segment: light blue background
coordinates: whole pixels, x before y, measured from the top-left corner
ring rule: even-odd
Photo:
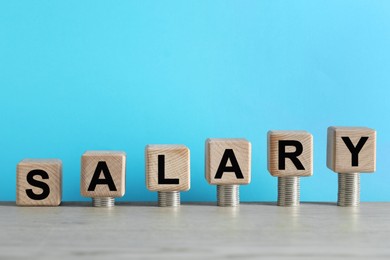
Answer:
[[[319,1],[211,1],[207,0],[183,1],[0,1],[0,129],[1,165],[0,200],[15,200],[16,163],[23,158],[61,158],[64,164],[63,200],[80,200],[80,157],[85,150],[98,149],[124,150],[128,153],[127,188],[124,201],[155,201],[157,195],[146,190],[144,172],[144,148],[147,143],[175,143],[187,145],[191,150],[192,189],[181,196],[184,201],[215,201],[215,187],[208,185],[204,178],[204,140],[209,137],[244,137],[252,142],[252,183],[240,189],[242,201],[276,201],[276,179],[270,176],[266,167],[266,132],[271,129],[305,129],[314,135],[314,176],[301,180],[301,198],[305,201],[335,201],[337,194],[337,175],[326,168],[326,130],[329,125],[368,126],[378,130],[377,155],[377,173],[361,175],[362,201],[388,201],[390,197],[389,183],[390,127],[390,1],[329,0]]]

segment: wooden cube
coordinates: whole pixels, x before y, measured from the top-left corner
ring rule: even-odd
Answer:
[[[374,172],[376,169],[376,130],[364,127],[329,127],[327,137],[327,167],[337,173],[351,173]]]
[[[19,206],[56,206],[60,205],[62,197],[62,164],[61,160],[53,159],[26,159],[18,163],[17,168],[17,183],[16,204]]]
[[[249,184],[251,180],[251,143],[245,139],[238,139],[233,138],[229,139],[206,139],[205,158],[206,163],[205,176],[209,184],[216,185],[232,185]]]
[[[164,192],[173,191],[188,191],[190,188],[190,151],[185,145],[147,145],[145,149],[146,187],[151,191],[160,191]]]
[[[311,134],[305,131],[269,131],[267,135],[268,157],[268,170],[272,176],[278,177],[297,176],[311,176],[313,173],[313,138]]]
[[[82,155],[81,164],[81,192],[82,196],[95,198],[98,197],[122,197],[125,193],[125,184],[126,162],[126,153],[119,151],[87,151]]]

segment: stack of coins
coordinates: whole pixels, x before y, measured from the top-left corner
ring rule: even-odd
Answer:
[[[357,206],[359,205],[360,197],[360,174],[358,173],[345,173],[343,174],[338,174],[339,184],[339,190],[338,194],[337,205],[344,207],[350,207]]]
[[[300,193],[299,180],[299,176],[293,176],[289,177],[278,177],[278,206],[298,206],[300,201]]]

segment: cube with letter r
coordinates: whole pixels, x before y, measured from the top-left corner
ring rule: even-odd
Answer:
[[[267,136],[268,150],[267,154],[268,156],[268,170],[272,176],[279,177],[284,177],[301,176],[299,177],[310,176],[313,174],[313,137],[308,131],[292,130],[273,130],[268,132]]]

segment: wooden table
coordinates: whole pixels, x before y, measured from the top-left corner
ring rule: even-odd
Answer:
[[[271,203],[242,203],[239,208],[221,208],[212,204],[198,203],[184,204],[179,209],[157,207],[153,204],[118,203],[114,208],[92,208],[89,203],[63,203],[61,207],[45,208],[33,208],[17,207],[12,203],[1,202],[0,207],[1,228],[0,235],[0,259],[171,259],[214,259],[218,258],[239,259],[320,259],[332,258],[345,259],[390,259],[390,203],[364,203],[358,208],[342,208],[329,203],[304,203],[298,208],[288,208],[278,207]]]

